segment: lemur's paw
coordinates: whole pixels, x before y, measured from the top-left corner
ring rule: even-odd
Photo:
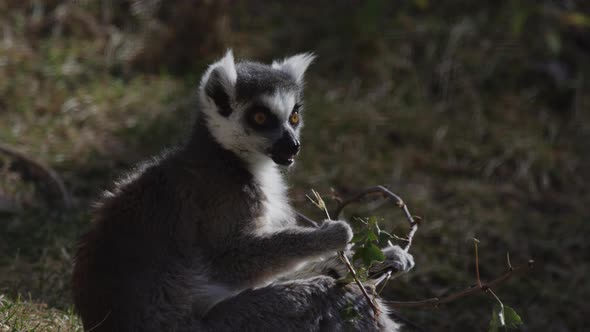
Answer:
[[[346,222],[342,221],[325,220],[320,226],[318,230],[320,232],[321,236],[319,240],[323,242],[323,245],[327,248],[337,250],[341,250],[345,249],[348,243],[353,238],[353,233],[351,228]]]
[[[405,252],[403,249],[398,246],[390,246],[382,250],[386,258],[383,262],[374,264],[369,270],[369,274],[372,278],[376,278],[390,271],[395,274],[396,273],[405,273],[412,269],[415,265],[413,257],[410,253]]]

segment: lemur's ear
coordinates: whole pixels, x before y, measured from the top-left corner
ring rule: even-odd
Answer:
[[[226,52],[224,57],[210,66],[203,76],[200,85],[200,91],[201,99],[207,103],[213,102],[222,116],[227,117],[232,113],[231,103],[230,101],[234,98],[237,75],[233,54],[231,49]]]
[[[309,65],[313,62],[316,57],[313,53],[301,53],[285,59],[281,62],[273,61],[272,67],[286,72],[293,76],[298,83],[302,83],[305,72]]]

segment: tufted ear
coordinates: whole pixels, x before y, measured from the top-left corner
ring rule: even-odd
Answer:
[[[232,50],[231,49],[226,52],[224,57],[210,66],[201,79],[200,88],[200,95],[202,102],[209,104],[214,103],[218,111],[222,116],[227,117],[232,113],[231,102],[235,94],[235,86],[237,79],[237,74]]]
[[[313,62],[316,57],[313,53],[301,53],[285,59],[280,62],[274,61],[272,65],[273,68],[281,70],[290,74],[298,83],[302,83],[303,81],[304,74],[309,65]]]

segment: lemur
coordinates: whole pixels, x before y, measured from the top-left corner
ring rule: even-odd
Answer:
[[[299,136],[303,123],[303,74],[314,59],[312,54],[299,54],[268,65],[255,62],[235,62],[230,50],[224,57],[210,66],[203,76],[198,91],[198,108],[191,134],[184,144],[144,163],[105,193],[95,208],[90,230],[80,239],[73,275],[74,302],[87,331],[327,331],[350,330],[373,331],[397,331],[399,326],[387,316],[387,308],[379,302],[383,314],[376,316],[357,286],[339,286],[334,279],[346,275],[346,269],[335,254],[337,250],[344,250],[353,235],[347,222],[326,220],[317,228],[299,226],[288,200],[281,170],[292,164],[301,147]],[[404,272],[413,266],[413,258],[398,247],[385,249],[388,265]],[[361,315],[348,320],[343,313],[352,308]]]

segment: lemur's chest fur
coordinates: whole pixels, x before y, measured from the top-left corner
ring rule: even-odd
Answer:
[[[268,163],[267,165],[257,166],[257,171],[253,173],[255,183],[258,185],[262,193],[262,209],[261,214],[256,221],[256,232],[260,233],[271,232],[293,224],[293,212],[287,197],[287,188],[280,172],[274,164]]]
[[[205,215],[200,222],[213,225],[206,225],[202,235],[209,238],[212,234],[211,228],[228,236],[233,236],[233,232],[250,232],[258,234],[275,231],[293,223],[293,213],[287,198],[287,189],[281,173],[277,166],[270,160],[262,161],[256,164],[249,164],[240,159],[237,155],[223,148],[212,136],[204,124],[199,123],[193,135],[192,144],[188,146],[180,157],[185,160],[189,160],[185,174],[178,174],[177,182],[182,183],[192,194],[192,200],[204,208]]]

